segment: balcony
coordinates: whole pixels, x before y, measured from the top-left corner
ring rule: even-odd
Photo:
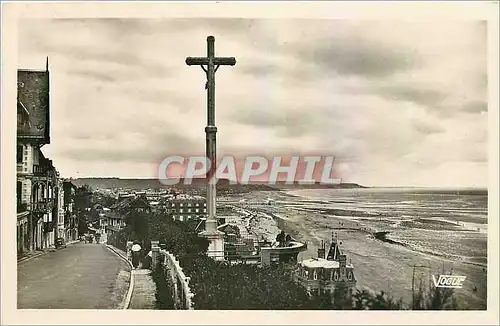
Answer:
[[[36,213],[44,213],[48,212],[48,203],[46,202],[36,202],[38,203],[33,203],[32,208],[33,206],[32,211]]]
[[[36,213],[46,213],[54,207],[54,200],[52,199],[44,199],[44,200],[32,204],[32,211]]]
[[[43,176],[45,175],[47,170],[45,166],[37,165],[33,165],[33,172],[34,174],[39,176]]]

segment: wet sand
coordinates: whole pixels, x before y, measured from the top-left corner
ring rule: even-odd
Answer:
[[[384,291],[397,299],[402,298],[406,304],[410,304],[412,295],[412,278],[414,265],[426,266],[430,268],[416,267],[416,288],[422,280],[428,287],[432,282],[431,275],[439,277],[444,267],[445,271],[453,270],[453,275],[462,275],[467,277],[463,288],[454,290],[458,300],[459,308],[466,310],[479,310],[486,309],[487,283],[487,268],[479,264],[465,263],[426,253],[419,252],[396,242],[380,236],[377,240],[373,235],[377,232],[376,223],[371,227],[360,225],[359,221],[351,221],[342,217],[329,215],[313,211],[304,211],[284,204],[294,198],[279,192],[264,192],[262,193],[252,193],[251,198],[255,200],[272,197],[279,202],[274,205],[258,205],[251,208],[273,215],[280,228],[289,233],[297,240],[307,242],[308,250],[300,254],[299,260],[317,256],[317,249],[320,245],[322,240],[329,244],[333,232],[337,232],[342,243],[341,247],[355,267],[355,274],[358,280],[357,288],[375,291]]]

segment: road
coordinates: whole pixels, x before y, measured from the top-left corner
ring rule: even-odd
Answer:
[[[117,309],[128,291],[130,269],[127,263],[118,257],[103,245],[99,244],[88,244],[78,243],[19,264],[18,265],[18,309]]]

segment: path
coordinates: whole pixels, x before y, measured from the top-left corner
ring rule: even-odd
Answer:
[[[130,268],[127,263],[101,244],[89,244],[77,243],[64,248],[18,264],[18,309],[119,309],[129,288]]]

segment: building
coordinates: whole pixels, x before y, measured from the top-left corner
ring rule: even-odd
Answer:
[[[206,218],[207,210],[207,205],[205,197],[198,196],[179,195],[167,199],[165,205],[166,209],[166,213],[174,219],[179,221],[198,220]]]
[[[75,201],[76,191],[77,187],[70,181],[65,180],[67,181],[63,181],[63,199],[64,207],[63,205],[64,233],[64,238],[66,242],[71,241],[77,240],[79,236],[78,231],[78,220],[75,209]]]
[[[58,231],[57,225],[59,213],[58,202],[59,191],[58,174],[51,160],[46,158],[41,150],[43,146],[50,143],[50,89],[50,83],[48,65],[48,60],[46,69],[41,71],[31,70],[18,70],[17,88],[18,92],[17,103],[17,153],[16,157],[17,169],[17,246],[18,254],[28,250],[43,249],[53,246]]]
[[[126,226],[126,221],[124,216],[114,211],[108,209],[103,211],[100,215],[100,224],[101,234],[104,235],[103,241]]]
[[[141,196],[139,197],[124,197],[109,208],[102,208],[99,215],[100,219],[100,227],[102,233],[104,230],[107,238],[126,226],[127,217],[132,214],[141,213],[151,213],[151,208],[145,196]]]
[[[306,288],[309,293],[313,295],[317,295],[324,291],[333,292],[338,286],[344,286],[350,296],[357,283],[354,272],[354,268],[352,264],[348,264],[346,255],[342,254],[339,246],[338,239],[333,238],[329,251],[325,259],[325,246],[323,243],[318,252],[318,258],[307,259],[298,264],[294,277],[297,282]]]

